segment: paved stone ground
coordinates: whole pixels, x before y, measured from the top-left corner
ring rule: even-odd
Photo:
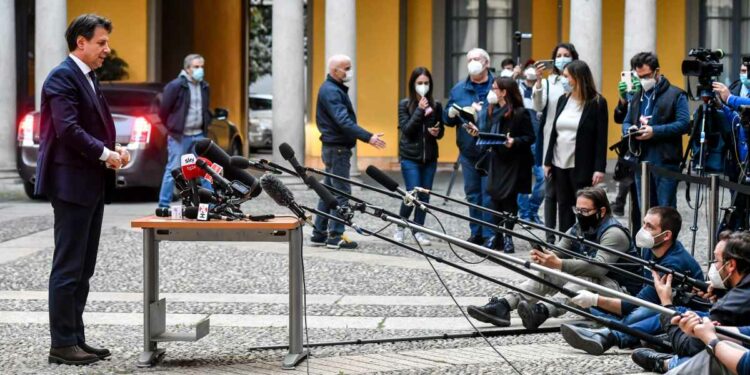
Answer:
[[[49,343],[46,291],[53,246],[51,208],[48,202],[32,202],[25,199],[21,185],[9,178],[0,181],[0,271],[0,374],[86,374],[156,372],[173,374],[260,374],[307,373],[316,374],[373,373],[396,374],[513,374],[512,366],[523,374],[635,374],[641,370],[629,359],[629,352],[618,350],[595,358],[567,346],[558,333],[513,335],[488,338],[509,364],[479,338],[318,347],[313,348],[311,359],[291,371],[282,371],[280,366],[285,350],[254,350],[258,346],[287,344],[287,265],[286,244],[196,243],[162,243],[160,277],[162,297],[167,298],[168,324],[172,330],[189,329],[190,323],[211,314],[211,334],[194,343],[162,343],[168,354],[157,368],[139,369],[134,364],[142,348],[141,233],[128,227],[131,219],[151,214],[156,204],[125,199],[107,207],[96,274],[92,280],[91,295],[86,314],[88,341],[113,349],[112,359],[84,368],[50,365],[45,361]],[[355,251],[334,251],[304,246],[308,300],[309,343],[469,332],[471,328],[437,279],[424,258],[371,237],[354,234],[349,236],[361,243]],[[438,271],[461,305],[485,303],[487,296],[504,293],[503,288],[436,263]],[[246,211],[254,214],[287,212],[264,195],[248,203]],[[486,262],[471,267],[507,282],[518,283],[523,278]],[[463,238],[469,234],[467,224],[451,216],[437,215],[449,233]],[[375,193],[355,189],[355,195],[395,211],[399,202]],[[703,262],[706,254],[705,215],[701,214],[696,255]],[[691,213],[680,193],[680,209],[686,219],[680,238],[689,245]],[[446,244],[436,240],[427,250],[454,261],[460,261]],[[385,226],[380,219],[359,215],[355,221],[370,230]],[[317,201],[313,193],[296,186],[294,193],[299,201],[312,206]],[[445,191],[449,173],[439,173],[436,191]],[[517,240],[517,257],[524,258],[529,246]],[[553,327],[577,317],[566,315],[547,324]],[[447,204],[451,211],[468,213],[461,205]],[[476,261],[480,258],[456,249],[464,259]],[[460,177],[453,195],[462,196]],[[512,329],[523,328],[515,314]],[[435,218],[428,218],[427,226],[438,228]],[[482,329],[492,328],[474,321]],[[392,227],[383,232],[391,236]]]

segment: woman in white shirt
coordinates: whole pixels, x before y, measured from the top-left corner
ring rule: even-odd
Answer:
[[[565,89],[566,94],[559,98],[544,163],[545,174],[552,186],[558,203],[559,231],[567,231],[575,222],[574,208],[577,190],[590,186],[595,186],[603,181],[606,164],[608,121],[607,101],[597,91],[590,69],[585,62],[579,60],[567,64],[564,69],[561,81]]]
[[[538,78],[534,86],[532,97],[534,110],[540,114],[540,134],[536,134],[537,138],[537,149],[541,148],[542,152],[537,153],[539,158],[538,163],[543,165],[543,159],[546,154],[553,125],[558,100],[564,93],[561,78],[562,71],[567,64],[578,59],[578,54],[573,44],[567,43],[560,43],[552,50],[552,60],[554,60],[554,66],[551,73],[546,79],[541,79],[545,70],[542,64],[536,64],[536,74]],[[544,225],[551,228],[556,228],[557,200],[554,194],[555,190],[549,180],[545,184],[544,213]],[[547,233],[547,242],[556,242],[553,234]]]

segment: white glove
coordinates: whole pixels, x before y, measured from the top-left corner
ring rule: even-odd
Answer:
[[[579,291],[577,296],[571,298],[571,302],[579,306],[584,308],[588,308],[597,306],[599,295],[595,293],[585,290]]]
[[[455,118],[460,113],[455,108],[451,107],[450,107],[448,111],[448,117],[451,118]]]

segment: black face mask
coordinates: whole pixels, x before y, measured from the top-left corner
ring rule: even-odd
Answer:
[[[600,220],[600,213],[597,211],[596,213],[588,216],[585,216],[581,214],[577,214],[575,215],[581,230],[586,233],[589,233],[598,228]]]

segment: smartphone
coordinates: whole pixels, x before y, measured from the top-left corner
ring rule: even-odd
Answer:
[[[546,70],[550,71],[554,69],[554,60],[538,60],[535,65],[538,66],[542,66],[544,70]]]
[[[627,86],[627,91],[632,91],[633,89],[632,75],[632,71],[622,71],[621,74],[621,82],[625,82]]]

